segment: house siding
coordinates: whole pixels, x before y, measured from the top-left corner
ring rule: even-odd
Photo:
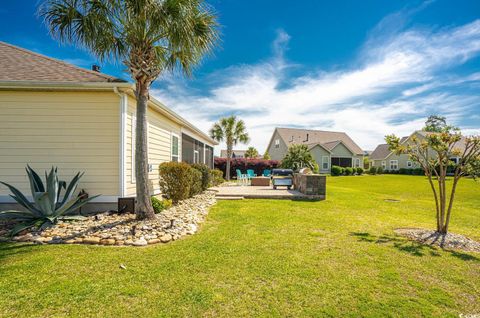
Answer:
[[[90,195],[119,196],[120,110],[119,97],[112,92],[50,92],[28,91],[0,91],[0,179],[17,187],[22,191],[29,193],[30,189],[24,166],[29,164],[42,175],[45,170],[57,165],[61,179],[68,181],[79,171],[85,172],[78,189],[85,189]],[[0,186],[0,199],[10,193],[6,187]]]
[[[329,152],[322,147],[318,145],[314,147],[310,150],[310,151],[315,160],[319,167],[320,171],[320,173],[328,173],[330,172],[331,164],[331,157]],[[328,158],[328,169],[324,169],[323,170],[322,159],[325,156],[329,157]]]
[[[159,164],[171,161],[172,144],[171,139],[172,134],[176,134],[179,138],[179,152],[181,152],[181,126],[164,116],[149,106],[147,115],[148,125],[148,151],[149,163],[152,169],[149,173],[150,190],[152,194],[160,194],[159,177]],[[134,160],[134,147],[131,146],[135,143],[134,137],[132,122],[135,118],[136,110],[136,99],[129,97],[126,117],[125,150],[125,168],[126,196],[135,196],[136,192],[136,187],[133,169],[132,160]]]
[[[272,160],[281,160],[284,158],[288,151],[288,147],[280,136],[276,129],[271,140],[271,142],[268,148],[268,152]],[[281,141],[279,142],[279,146],[277,149],[275,146],[275,140],[279,139],[277,140]]]

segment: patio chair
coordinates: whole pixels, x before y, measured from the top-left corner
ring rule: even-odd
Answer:
[[[241,183],[246,183],[248,179],[246,174],[242,174],[240,169],[236,169],[237,177],[237,181],[239,181]]]
[[[267,169],[263,170],[263,176],[266,177],[270,177],[271,175],[271,170]]]
[[[252,178],[257,176],[254,172],[254,170],[250,169],[248,169],[247,172],[247,178],[248,180],[252,179]]]

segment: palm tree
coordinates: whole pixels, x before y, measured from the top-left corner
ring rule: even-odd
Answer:
[[[221,142],[225,141],[227,148],[227,155],[226,178],[228,180],[230,180],[230,167],[232,154],[233,150],[233,146],[237,145],[240,142],[245,144],[249,142],[249,137],[243,120],[237,120],[236,116],[231,116],[220,119],[220,121],[214,124],[210,131],[210,136],[215,140]]]
[[[258,153],[257,149],[254,147],[249,147],[246,151],[244,156],[246,157],[244,158],[249,158],[253,159],[257,158],[259,154]]]
[[[147,124],[147,108],[151,84],[165,71],[182,70],[185,75],[191,75],[193,66],[197,65],[205,54],[210,52],[218,38],[216,17],[202,0],[46,0],[38,12],[44,19],[47,27],[52,36],[62,42],[72,44],[86,49],[92,53],[100,60],[124,64],[135,83],[135,92],[137,99],[135,168],[137,205],[136,209],[137,219],[153,218],[155,215],[152,207],[148,185]]]

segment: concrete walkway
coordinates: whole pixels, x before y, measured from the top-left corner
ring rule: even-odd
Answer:
[[[275,190],[270,186],[260,186],[238,185],[228,185],[226,186],[222,186],[210,188],[210,190],[217,192],[215,197],[219,200],[231,200],[252,199],[279,199],[302,200],[324,200],[326,196],[314,195],[306,195],[294,190],[289,190],[285,187],[280,187]]]

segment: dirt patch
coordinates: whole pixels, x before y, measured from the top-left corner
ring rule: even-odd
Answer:
[[[416,228],[400,228],[394,230],[395,233],[413,240],[425,245],[436,246],[440,247],[444,249],[456,249],[469,252],[476,252],[480,253],[480,242],[478,242],[462,235],[452,233],[442,234],[435,231],[431,230]]]

